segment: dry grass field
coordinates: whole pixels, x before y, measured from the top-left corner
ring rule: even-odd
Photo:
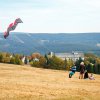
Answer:
[[[78,79],[78,77],[79,73],[77,73],[72,77],[74,78],[70,79],[68,77],[68,72],[66,71],[62,71],[46,69],[37,68],[33,68],[29,66],[24,66],[5,64],[0,64],[0,100],[100,100],[100,75],[93,75],[95,76],[95,80],[82,80]]]

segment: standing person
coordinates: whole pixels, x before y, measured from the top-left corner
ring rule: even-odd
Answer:
[[[84,62],[81,62],[80,65],[80,72],[79,79],[83,79],[84,77],[83,78],[84,74],[85,68]]]
[[[26,65],[27,63],[27,57],[26,55],[24,62]]]

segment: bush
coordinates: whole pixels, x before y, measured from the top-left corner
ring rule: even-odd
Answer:
[[[94,67],[91,63],[89,64],[88,64],[87,68],[88,72],[93,73],[94,73]]]
[[[64,67],[64,61],[61,59],[57,57],[53,56],[53,57],[49,59],[49,61],[48,68],[60,70],[62,69],[62,70],[66,69]]]
[[[18,58],[15,57],[15,64],[22,65],[22,61]]]
[[[1,63],[3,59],[3,55],[1,54],[0,54],[0,61]]]
[[[42,68],[43,67],[46,65],[46,60],[42,55],[39,60],[39,64]]]
[[[37,61],[33,61],[32,63],[31,61],[31,66],[34,67],[40,67],[40,63]]]
[[[10,60],[11,65],[12,64],[15,64],[15,58],[13,56]]]
[[[69,61],[68,59],[66,63],[67,67],[66,65],[66,70],[68,70],[69,72],[70,68],[71,67],[72,67],[74,63],[72,59],[69,59]]]
[[[22,61],[20,60],[19,56],[14,56],[16,57],[12,57],[10,60],[10,63],[13,64],[22,65]]]
[[[3,58],[2,62],[5,63],[10,63],[10,58],[8,57],[3,57]]]

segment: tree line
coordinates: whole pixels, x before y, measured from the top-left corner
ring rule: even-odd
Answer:
[[[28,64],[32,66],[32,67],[45,68],[50,69],[63,70],[67,70],[69,71],[71,67],[75,64],[78,72],[79,70],[80,64],[83,60],[80,58],[74,62],[72,59],[67,60],[65,57],[65,60],[63,60],[60,58],[59,58],[56,56],[55,55],[51,57],[47,54],[44,55],[44,56],[38,53],[34,53],[29,56],[27,56],[20,54],[12,54],[5,52],[0,52],[0,63],[4,63],[13,64],[21,65]],[[88,54],[90,53],[86,54],[85,53],[85,58],[84,60],[85,66],[88,72],[91,73],[100,74],[100,57],[97,56],[93,54]],[[23,63],[23,59],[22,61],[23,57],[25,57],[25,58]]]

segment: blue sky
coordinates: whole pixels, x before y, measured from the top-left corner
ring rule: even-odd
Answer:
[[[16,32],[23,32],[42,33],[68,33],[93,32],[100,32],[100,0],[0,0],[0,26],[1,32],[5,31],[9,24],[19,17],[23,20],[24,23],[23,24],[19,24],[15,31]]]

